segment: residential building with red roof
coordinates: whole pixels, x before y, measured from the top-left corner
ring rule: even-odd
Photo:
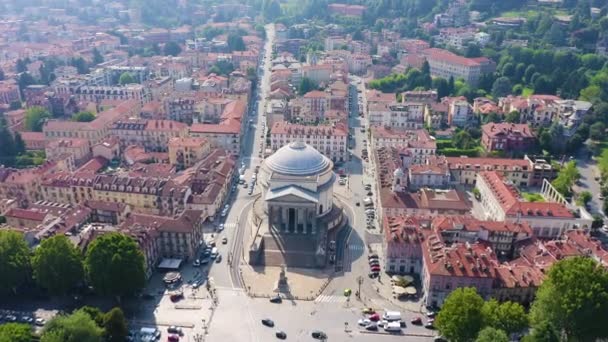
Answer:
[[[579,209],[568,207],[565,203],[549,202],[527,202],[521,198],[516,187],[495,171],[483,171],[478,174],[476,186],[480,193],[480,201],[484,210],[485,219],[499,221],[527,222],[532,228],[535,236],[543,238],[557,238],[570,229],[578,229],[587,230],[591,227],[592,217]]]
[[[3,81],[0,81],[0,104],[5,104],[10,105],[12,102],[21,101],[21,97],[18,84],[13,80],[7,80]]]
[[[180,122],[169,120],[156,120],[134,119],[132,120],[119,120],[113,124],[110,130],[110,134],[119,138],[123,148],[130,145],[136,145],[144,147],[146,151],[157,152],[167,152],[168,143],[171,138],[182,138],[187,136],[188,128],[186,124]]]
[[[553,180],[556,176],[557,172],[548,162],[541,158],[530,157],[526,156],[522,159],[498,158],[470,157],[462,156],[464,157],[447,157],[448,167],[450,171],[452,183],[466,185],[475,185],[477,180],[478,173],[484,171],[495,171],[502,175],[505,179],[516,185],[524,187],[528,187],[541,186],[543,179]]]
[[[94,145],[103,141],[110,133],[110,131],[115,122],[129,118],[129,117],[138,116],[141,107],[139,103],[133,100],[122,102],[116,106],[98,113],[95,119],[90,122],[80,122],[57,120],[48,120],[43,127],[43,132],[47,140],[52,140],[66,138],[77,138],[89,140],[90,144]]]
[[[536,138],[530,127],[526,124],[502,123],[489,123],[482,126],[482,133],[481,144],[488,152],[495,151],[515,152],[524,153],[536,145]]]
[[[280,121],[273,124],[270,131],[271,148],[273,152],[290,143],[296,141],[301,141],[310,145],[330,159],[335,162],[344,162],[349,160],[347,147],[348,141],[348,129],[344,124],[321,125],[312,126],[288,123],[284,121]]]
[[[62,139],[52,140],[47,143],[45,150],[47,159],[54,159],[61,155],[66,154],[70,155],[73,158],[74,166],[78,167],[92,158],[90,143],[87,139],[73,138]]]
[[[408,188],[413,190],[425,187],[434,188],[446,188],[450,182],[450,173],[448,167],[447,161],[445,156],[429,156],[424,163],[411,165],[408,169]]]
[[[241,135],[245,122],[245,118],[247,107],[246,103],[240,100],[229,102],[223,109],[219,123],[215,124],[210,124],[196,123],[189,127],[189,137],[203,138],[207,139],[213,148],[218,148],[228,151],[234,155],[240,155]]]
[[[457,55],[449,51],[437,48],[430,48],[422,51],[422,55],[424,55],[430,66],[431,75],[437,77],[441,77],[445,79],[452,77],[455,79],[462,78],[469,84],[476,86],[481,76],[486,73],[491,73],[495,71],[496,65],[493,61],[485,57],[473,58],[468,58]]]
[[[430,158],[435,155],[437,146],[436,142],[429,134],[426,130],[420,129],[408,129],[379,126],[370,126],[371,134],[371,147],[372,153],[378,149],[384,147],[396,147],[403,151],[407,151],[411,157],[411,163],[416,164],[423,164]]]
[[[171,138],[168,143],[169,161],[171,165],[175,165],[180,170],[192,166],[210,152],[211,148],[209,142],[204,138],[184,137],[186,138]]]

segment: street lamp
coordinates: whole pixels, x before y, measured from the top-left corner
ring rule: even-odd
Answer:
[[[361,276],[358,276],[356,279],[358,286],[357,297],[360,298],[361,298],[361,286],[364,280],[365,279]]]

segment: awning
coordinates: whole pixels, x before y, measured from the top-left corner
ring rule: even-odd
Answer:
[[[163,259],[159,265],[158,266],[159,269],[164,269],[175,270],[179,269],[180,265],[181,265],[182,259],[172,259],[166,258],[168,259]]]
[[[415,295],[417,292],[416,288],[412,286],[409,286],[405,288],[405,292],[410,295]]]

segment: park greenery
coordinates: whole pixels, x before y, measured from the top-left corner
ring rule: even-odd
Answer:
[[[129,236],[119,233],[106,234],[96,238],[90,245],[85,255],[72,244],[66,236],[60,235],[44,240],[32,254],[22,233],[6,230],[0,230],[0,268],[3,272],[3,277],[0,277],[0,295],[23,293],[34,286],[50,295],[61,296],[77,293],[86,285],[90,285],[97,294],[117,298],[138,294],[145,284],[144,258],[135,241]]]
[[[569,197],[572,196],[572,187],[580,177],[580,173],[577,168],[575,161],[571,161],[564,164],[559,170],[557,178],[552,181],[553,187],[561,194],[565,197]]]
[[[593,259],[584,257],[572,257],[558,261],[547,272],[544,280],[537,292],[528,315],[521,304],[507,301],[501,303],[493,299],[485,301],[474,288],[458,288],[448,296],[435,320],[435,325],[441,334],[450,341],[462,342],[473,341],[509,341],[514,334],[520,334],[531,327],[531,332],[522,339],[527,342],[564,341],[591,341],[608,338],[608,327],[595,317],[608,316],[608,271]]]
[[[132,238],[120,233],[105,234],[95,239],[90,245],[86,253],[84,264],[87,278],[97,293],[103,295],[114,296],[120,301],[120,297],[137,294],[144,287],[145,283],[144,257],[136,242]]]
[[[41,107],[31,107],[27,109],[25,116],[25,123],[24,123],[26,130],[31,131],[37,132],[41,132],[44,124],[47,119],[51,118],[51,114],[45,108]]]
[[[42,288],[47,289],[50,294],[57,295],[64,295],[69,293],[69,291],[77,287],[84,279],[83,258],[81,253],[65,235],[57,235],[42,241],[38,248],[35,249],[34,254],[31,261],[32,265],[34,281]]]
[[[96,117],[92,112],[88,111],[81,111],[83,112],[79,112],[73,115],[72,119],[73,121],[82,122],[89,122],[93,121]]]

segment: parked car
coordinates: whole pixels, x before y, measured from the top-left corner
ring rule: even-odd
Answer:
[[[270,327],[274,327],[275,324],[274,321],[268,318],[264,318],[266,319],[262,319],[261,321],[264,326]]]
[[[283,340],[287,338],[287,336],[285,332],[281,331],[277,331],[275,334],[275,335],[278,339],[282,339]]]
[[[311,335],[313,338],[322,340],[323,339],[327,339],[327,335],[324,332],[320,331],[313,331],[311,334]]]
[[[46,322],[45,321],[45,320],[41,318],[37,318],[35,321],[35,325],[38,326],[44,326]]]
[[[416,317],[410,321],[412,322],[410,323],[417,325],[422,325],[422,318],[420,317]]]
[[[378,313],[374,313],[368,317],[369,320],[373,322],[378,322],[380,319],[380,315]]]
[[[221,254],[218,254],[215,260],[216,263],[220,263],[222,261],[222,257]]]
[[[227,237],[223,237],[222,240],[222,244],[227,244],[228,240]]]
[[[182,335],[183,333],[182,328],[180,327],[175,326],[171,326],[167,328],[167,332],[171,334],[175,334]]]
[[[275,295],[277,296],[271,297],[269,301],[272,303],[282,303],[282,297],[279,295]]]
[[[167,341],[170,342],[178,342],[180,340],[179,335],[173,334],[172,334],[168,336]]]
[[[358,325],[361,326],[366,326],[372,322],[368,319],[366,318],[362,318],[358,320]]]
[[[366,326],[365,327],[366,330],[371,331],[377,331],[378,329],[378,324],[377,324],[373,322],[372,323]]]
[[[193,262],[192,266],[193,264],[193,267],[200,267],[201,265],[200,261],[201,260],[197,259]]]
[[[183,293],[179,293],[177,294],[173,294],[170,296],[170,300],[173,302],[177,302],[183,298]]]
[[[424,326],[425,328],[433,330],[434,329],[435,329],[433,322],[427,322]]]

